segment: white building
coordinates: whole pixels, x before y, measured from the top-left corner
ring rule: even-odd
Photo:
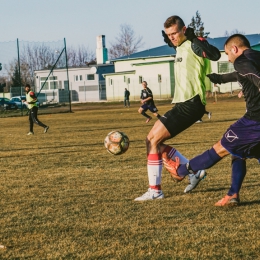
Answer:
[[[97,58],[97,64],[88,66],[76,67],[62,68],[54,69],[50,75],[50,70],[41,70],[35,71],[35,92],[40,93],[38,97],[41,102],[48,102],[59,103],[71,101],[72,102],[85,102],[106,100],[106,89],[105,80],[102,74],[114,72],[114,65],[110,63],[107,63],[107,50],[105,46],[105,37],[101,35],[97,37],[97,48],[96,52]]]
[[[174,83],[174,71],[175,49],[165,45],[155,48],[136,53],[131,55],[112,60],[115,66],[115,72],[106,74],[104,76],[106,80],[107,100],[110,101],[123,100],[124,90],[126,88],[131,92],[130,100],[139,100],[140,92],[142,88],[141,83],[144,80],[148,82],[148,86],[153,92],[155,99],[167,98],[173,96],[175,84]],[[233,64],[228,61],[227,56],[224,52],[224,44],[227,38],[228,37],[221,37],[217,38],[209,38],[207,39],[209,43],[217,47],[221,53],[221,57],[217,62],[211,61],[212,72],[219,73],[227,73],[234,70]],[[239,83],[228,83],[219,85],[219,91],[224,93],[233,91],[240,88]],[[252,48],[258,50],[260,49],[260,34],[254,34],[252,35],[246,35],[251,44]],[[209,82],[207,90],[215,91],[212,84]]]

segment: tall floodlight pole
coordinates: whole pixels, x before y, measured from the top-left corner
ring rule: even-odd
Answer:
[[[71,107],[71,97],[70,90],[69,77],[68,68],[67,55],[66,44],[66,40],[64,37],[64,44],[65,56],[66,66],[67,74],[68,86],[69,98],[69,102],[70,110],[68,111],[72,112]]]
[[[18,61],[18,72],[19,78],[20,92],[21,97],[22,95],[22,86],[21,81],[20,66],[20,62],[19,47],[19,41],[17,37],[17,47]],[[23,115],[23,110],[22,108],[21,110],[21,115]],[[22,107],[22,106],[21,104],[21,109]]]

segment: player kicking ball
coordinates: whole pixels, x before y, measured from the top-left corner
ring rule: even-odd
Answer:
[[[178,181],[182,180],[192,172],[196,172],[203,165],[206,170],[211,167],[231,153],[231,163],[232,167],[231,172],[231,187],[225,196],[214,204],[217,206],[234,206],[239,204],[240,200],[239,194],[246,172],[246,159],[250,158],[254,158],[260,161],[260,52],[251,49],[249,41],[244,35],[238,34],[234,34],[227,39],[224,46],[225,52],[228,56],[229,61],[234,64],[235,72],[224,74],[209,74],[208,76],[213,83],[219,84],[238,81],[242,87],[242,92],[245,98],[247,111],[243,116],[228,128],[220,140],[214,144],[212,148],[190,160],[190,162],[186,164],[181,163],[177,157],[174,162],[165,152],[163,155],[163,159],[166,169],[170,172],[172,177]]]
[[[149,185],[148,191],[141,196],[136,198],[135,201],[141,201],[159,199],[165,198],[161,185],[163,163],[162,154],[165,153],[172,160],[178,159],[182,164],[186,164],[190,161],[175,149],[163,143],[165,141],[176,136],[183,131],[198,121],[205,114],[206,96],[206,75],[210,70],[210,64],[208,59],[216,61],[221,57],[219,50],[215,47],[211,45],[203,38],[197,38],[192,28],[187,28],[182,19],[178,16],[171,16],[165,21],[163,34],[164,40],[169,46],[176,49],[176,56],[174,66],[175,85],[174,96],[172,102],[175,106],[158,119],[150,131],[146,139],[147,155],[147,165]],[[202,167],[190,175],[190,184],[186,187],[185,192],[189,192],[196,187],[201,180],[206,174]]]

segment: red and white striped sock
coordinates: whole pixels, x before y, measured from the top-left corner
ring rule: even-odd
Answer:
[[[161,190],[161,182],[162,164],[162,158],[161,154],[148,154],[147,161],[147,165],[149,184],[150,188],[156,190]]]
[[[189,162],[189,160],[185,157],[178,151],[174,148],[170,146],[167,145],[164,150],[163,152],[166,152],[171,159],[175,160],[175,157],[179,157],[180,161],[180,164],[185,164]]]

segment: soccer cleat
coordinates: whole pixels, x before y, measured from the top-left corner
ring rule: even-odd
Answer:
[[[205,170],[198,170],[200,171],[196,171],[198,172],[194,174],[189,174],[189,182],[190,182],[188,186],[185,188],[184,193],[186,193],[190,192],[197,187],[197,186],[201,180],[205,179],[207,174]]]
[[[198,121],[195,122],[197,123],[202,123],[203,121],[202,120],[198,120]]]
[[[47,132],[49,128],[49,126],[46,126],[44,129],[44,133],[48,133]]]
[[[149,117],[146,121],[147,124],[151,119],[152,121],[152,117]]]
[[[212,113],[210,111],[208,114],[208,118],[211,119],[211,117]]]
[[[182,181],[185,177],[182,177],[178,175],[177,170],[180,164],[179,158],[177,157],[175,157],[175,160],[177,161],[174,161],[170,158],[166,152],[165,151],[162,155],[162,157],[163,163],[168,172],[170,173],[172,178],[176,181],[178,182]]]
[[[156,191],[158,190],[154,190],[150,188],[149,187],[148,191],[141,196],[136,198],[134,201],[143,201],[148,200],[163,199],[164,197],[164,195],[162,191],[160,190]]]
[[[27,135],[34,135],[34,133],[30,131],[30,132],[27,133]]]
[[[215,202],[215,206],[236,206],[238,205],[240,201],[239,196],[238,194],[235,194],[231,196],[227,195],[216,203]]]

